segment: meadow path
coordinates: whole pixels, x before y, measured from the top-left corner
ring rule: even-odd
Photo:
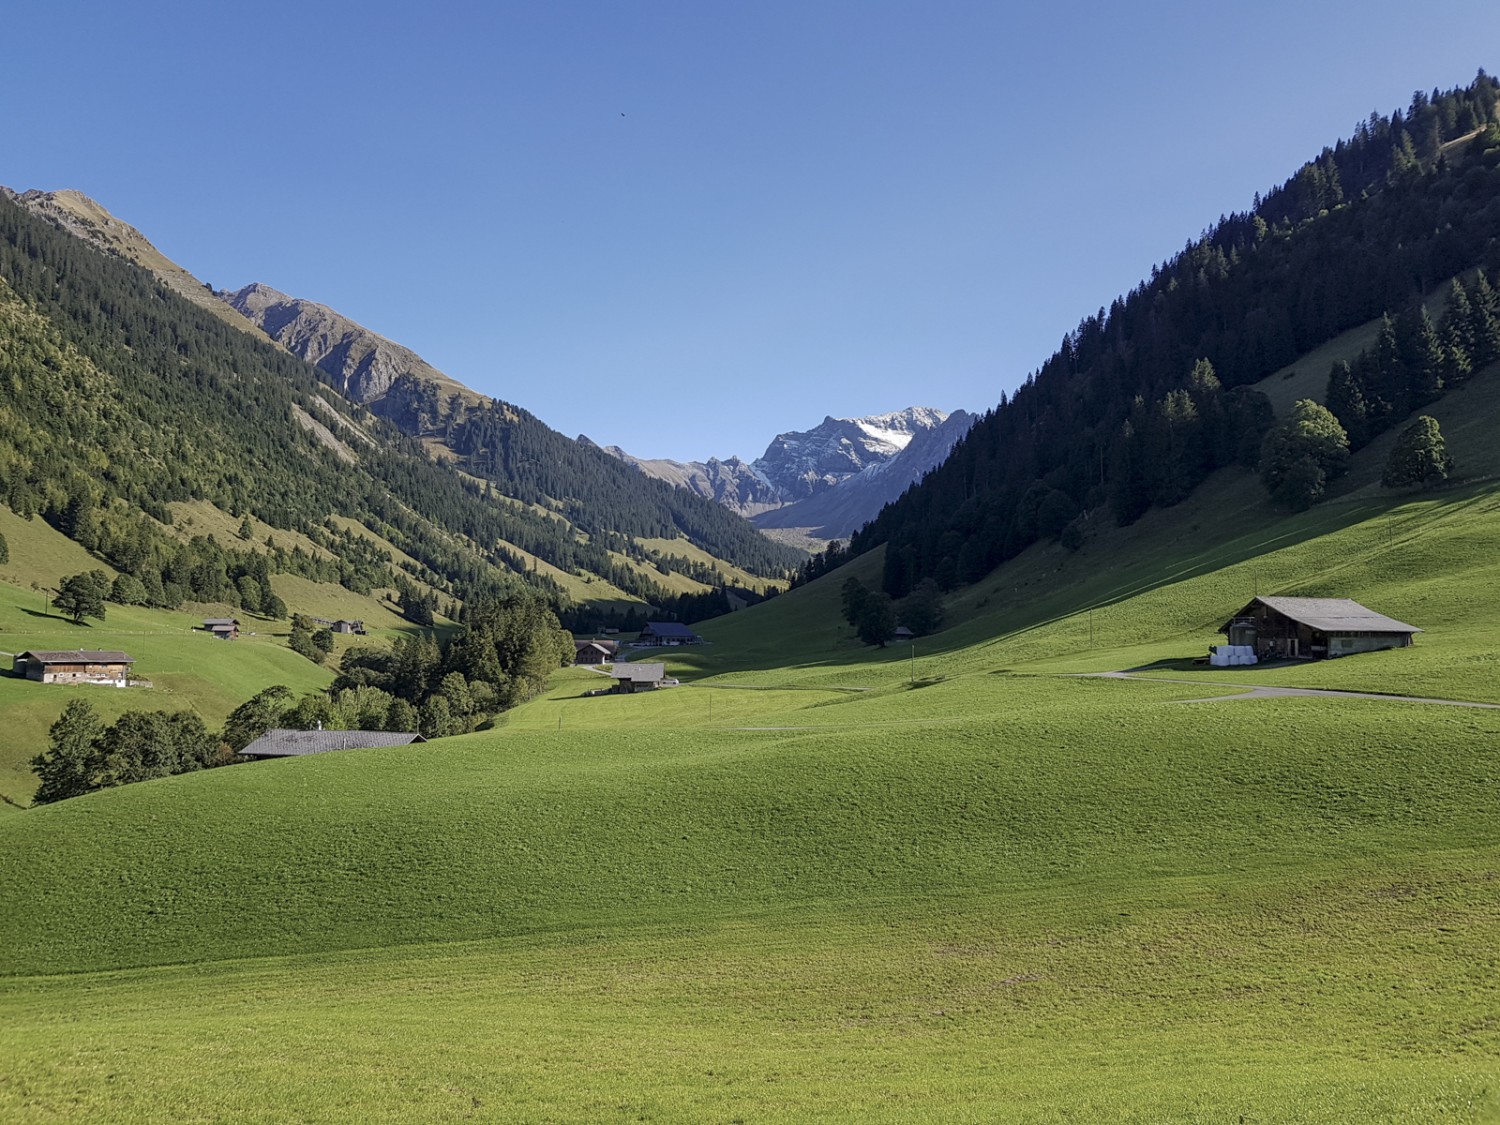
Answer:
[[[1238,694],[1214,696],[1198,699],[1172,701],[1178,703],[1222,702],[1281,697],[1324,697],[1386,701],[1397,701],[1487,709],[1500,709],[1500,704],[1415,696],[1330,689],[1303,688],[1170,678],[1140,675],[1127,671],[1078,674],[1098,678],[1125,679],[1162,683],[1213,685],[1217,687],[1246,689]]]

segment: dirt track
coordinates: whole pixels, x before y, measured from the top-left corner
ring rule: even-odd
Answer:
[[[1272,686],[1146,676],[1122,671],[1084,674],[1091,677],[1139,680],[1147,682],[1183,684],[1245,689],[1239,694],[1206,697],[1199,699],[1172,701],[1179,703],[1223,702],[1282,697],[1324,697],[1386,701],[1396,701],[1487,709],[1500,709],[1500,704],[1413,696],[1337,690]]]

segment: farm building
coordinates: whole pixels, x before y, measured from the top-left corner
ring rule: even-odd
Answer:
[[[342,750],[406,745],[427,741],[419,734],[404,732],[342,730],[294,730],[277,728],[269,731],[240,751],[242,756],[258,759],[294,757]]]
[[[240,623],[237,619],[229,618],[211,618],[203,620],[203,628],[217,638],[221,639],[232,640],[237,638]]]
[[[337,634],[348,634],[365,635],[367,631],[363,620],[329,619],[313,617],[314,623],[322,626]]]
[[[88,683],[123,687],[128,686],[133,659],[123,652],[98,650],[64,650],[60,651],[28,651],[16,655],[13,662],[13,674],[44,683],[77,684]]]
[[[1221,626],[1231,645],[1250,646],[1259,658],[1317,659],[1408,646],[1419,629],[1375,612],[1350,599],[1286,597],[1257,597]]]
[[[637,643],[652,646],[672,646],[701,643],[703,639],[683,624],[671,622],[649,622],[640,632]]]
[[[615,680],[614,691],[618,693],[630,693],[655,690],[660,687],[675,684],[676,680],[667,680],[664,663],[654,662],[652,663],[624,663],[615,665],[612,674]]]
[[[611,640],[581,640],[575,638],[575,665],[595,665],[612,662],[616,657],[619,643]]]

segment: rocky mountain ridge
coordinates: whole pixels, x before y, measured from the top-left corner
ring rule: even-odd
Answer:
[[[688,462],[637,457],[614,445],[603,450],[656,478],[703,495],[747,517],[762,530],[801,531],[799,538],[816,542],[849,536],[943,459],[974,422],[974,417],[962,409],[949,414],[931,407],[913,407],[885,414],[845,418],[827,417],[815,428],[776,435],[760,458],[748,463],[737,457]],[[586,436],[578,441],[594,445]]]
[[[469,405],[484,398],[435,368],[411,350],[368,329],[324,305],[288,295],[257,281],[236,291],[217,294],[225,303],[285,348],[330,375],[342,395],[381,414],[378,404],[403,375],[437,384],[444,395],[456,394]]]

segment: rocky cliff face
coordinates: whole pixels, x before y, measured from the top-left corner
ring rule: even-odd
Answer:
[[[583,434],[577,440],[581,443],[599,448],[618,459],[635,466],[647,475],[711,499],[744,516],[750,516],[785,503],[780,490],[753,467],[736,456],[725,459],[711,458],[704,462],[680,462],[668,459],[645,459],[633,456],[618,446],[599,447]]]
[[[710,498],[746,516],[763,529],[802,529],[813,539],[833,539],[849,535],[945,457],[974,419],[962,410],[950,415],[929,407],[913,407],[899,412],[856,418],[827,418],[814,429],[778,434],[762,456],[749,464],[736,457],[687,463],[636,457],[613,445],[604,450],[655,477]]]
[[[867,464],[861,471],[796,501],[751,515],[752,522],[763,530],[796,529],[812,540],[844,539],[876,516],[884,505],[898,498],[905,490],[946,459],[953,447],[974,423],[975,417],[962,409],[945,416],[936,411],[927,412],[942,419],[938,425],[918,429],[895,456]]]
[[[871,467],[891,460],[906,448],[916,434],[938,427],[947,415],[933,408],[913,407],[899,412],[858,418],[826,418],[819,426],[804,432],[788,432],[777,436],[753,466],[777,487],[787,502],[807,498],[833,487]]]
[[[237,291],[220,295],[228,304],[288,350],[325,371],[345,397],[362,404],[376,404],[402,375],[437,383],[445,394],[457,393],[468,402],[480,397],[427,363],[414,352],[379,335],[323,305],[290,296],[261,283],[252,283]]]

